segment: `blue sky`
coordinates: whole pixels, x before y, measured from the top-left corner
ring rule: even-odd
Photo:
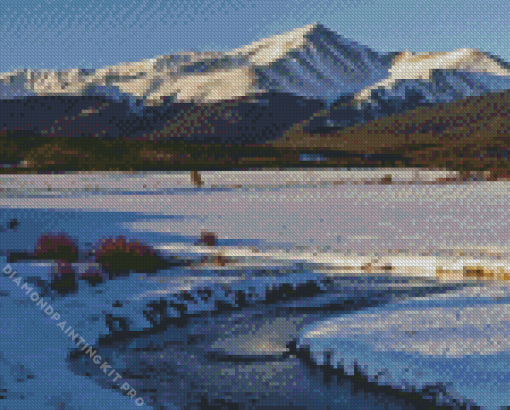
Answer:
[[[0,0],[0,72],[23,68],[43,69],[92,68],[149,58],[181,51],[223,51],[250,43],[255,40],[318,21],[340,34],[382,52],[407,50],[414,51],[447,51],[456,48],[479,48],[510,61],[510,4],[508,0],[321,0],[217,0],[213,1],[191,0],[41,0]]]

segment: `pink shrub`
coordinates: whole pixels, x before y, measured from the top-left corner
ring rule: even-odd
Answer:
[[[210,246],[217,246],[217,236],[214,232],[202,231],[200,240],[197,241],[197,245]]]

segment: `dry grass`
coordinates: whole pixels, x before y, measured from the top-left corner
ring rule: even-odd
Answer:
[[[436,270],[437,277],[441,280],[454,279],[485,280],[490,280],[505,281],[510,280],[510,271],[506,270],[502,267],[491,268],[479,265],[475,265],[471,266],[464,266],[462,270],[455,270],[438,267]]]

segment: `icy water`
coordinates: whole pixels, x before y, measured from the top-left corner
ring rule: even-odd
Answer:
[[[471,284],[462,279],[463,267],[477,265],[507,272],[510,234],[508,227],[508,182],[431,183],[439,174],[411,171],[303,171],[235,173],[202,172],[203,188],[194,187],[188,173],[158,174],[85,174],[0,177],[0,262],[5,266],[8,251],[32,250],[40,234],[63,231],[78,240],[81,249],[89,248],[100,239],[122,235],[144,241],[167,254],[200,255],[215,251],[192,246],[202,229],[218,233],[218,247],[227,257],[238,258],[238,263],[221,268],[175,268],[150,275],[139,274],[93,287],[81,283],[76,294],[51,297],[52,306],[103,356],[144,401],[145,408],[214,408],[247,409],[282,408],[335,409],[419,408],[428,402],[409,396],[401,396],[348,375],[332,375],[316,360],[307,360],[291,346],[310,337],[310,329],[336,319],[382,308],[398,301],[460,291]],[[0,388],[6,389],[0,408],[13,409],[37,403],[38,408],[138,408],[130,398],[121,396],[118,383],[106,376],[90,358],[83,357],[51,319],[36,317],[43,314],[6,274],[0,284],[0,308],[6,318],[2,328]],[[49,277],[53,264],[12,263],[10,268],[32,283]],[[35,332],[48,332],[47,339],[53,349],[51,354],[34,346]],[[451,282],[437,281],[437,271],[452,273]],[[33,375],[22,383],[16,373],[28,368]],[[379,185],[376,180],[391,173],[394,184]],[[13,218],[19,222],[15,229],[6,229]],[[67,380],[57,388],[49,380]],[[54,370],[44,372],[43,362]]]

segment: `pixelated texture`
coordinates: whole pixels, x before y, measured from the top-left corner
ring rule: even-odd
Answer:
[[[0,265],[0,409],[384,409],[469,408],[500,409],[510,407],[509,287],[508,154],[510,75],[506,2],[399,2],[359,0],[304,2],[233,1],[47,1],[5,0],[0,3]]]

